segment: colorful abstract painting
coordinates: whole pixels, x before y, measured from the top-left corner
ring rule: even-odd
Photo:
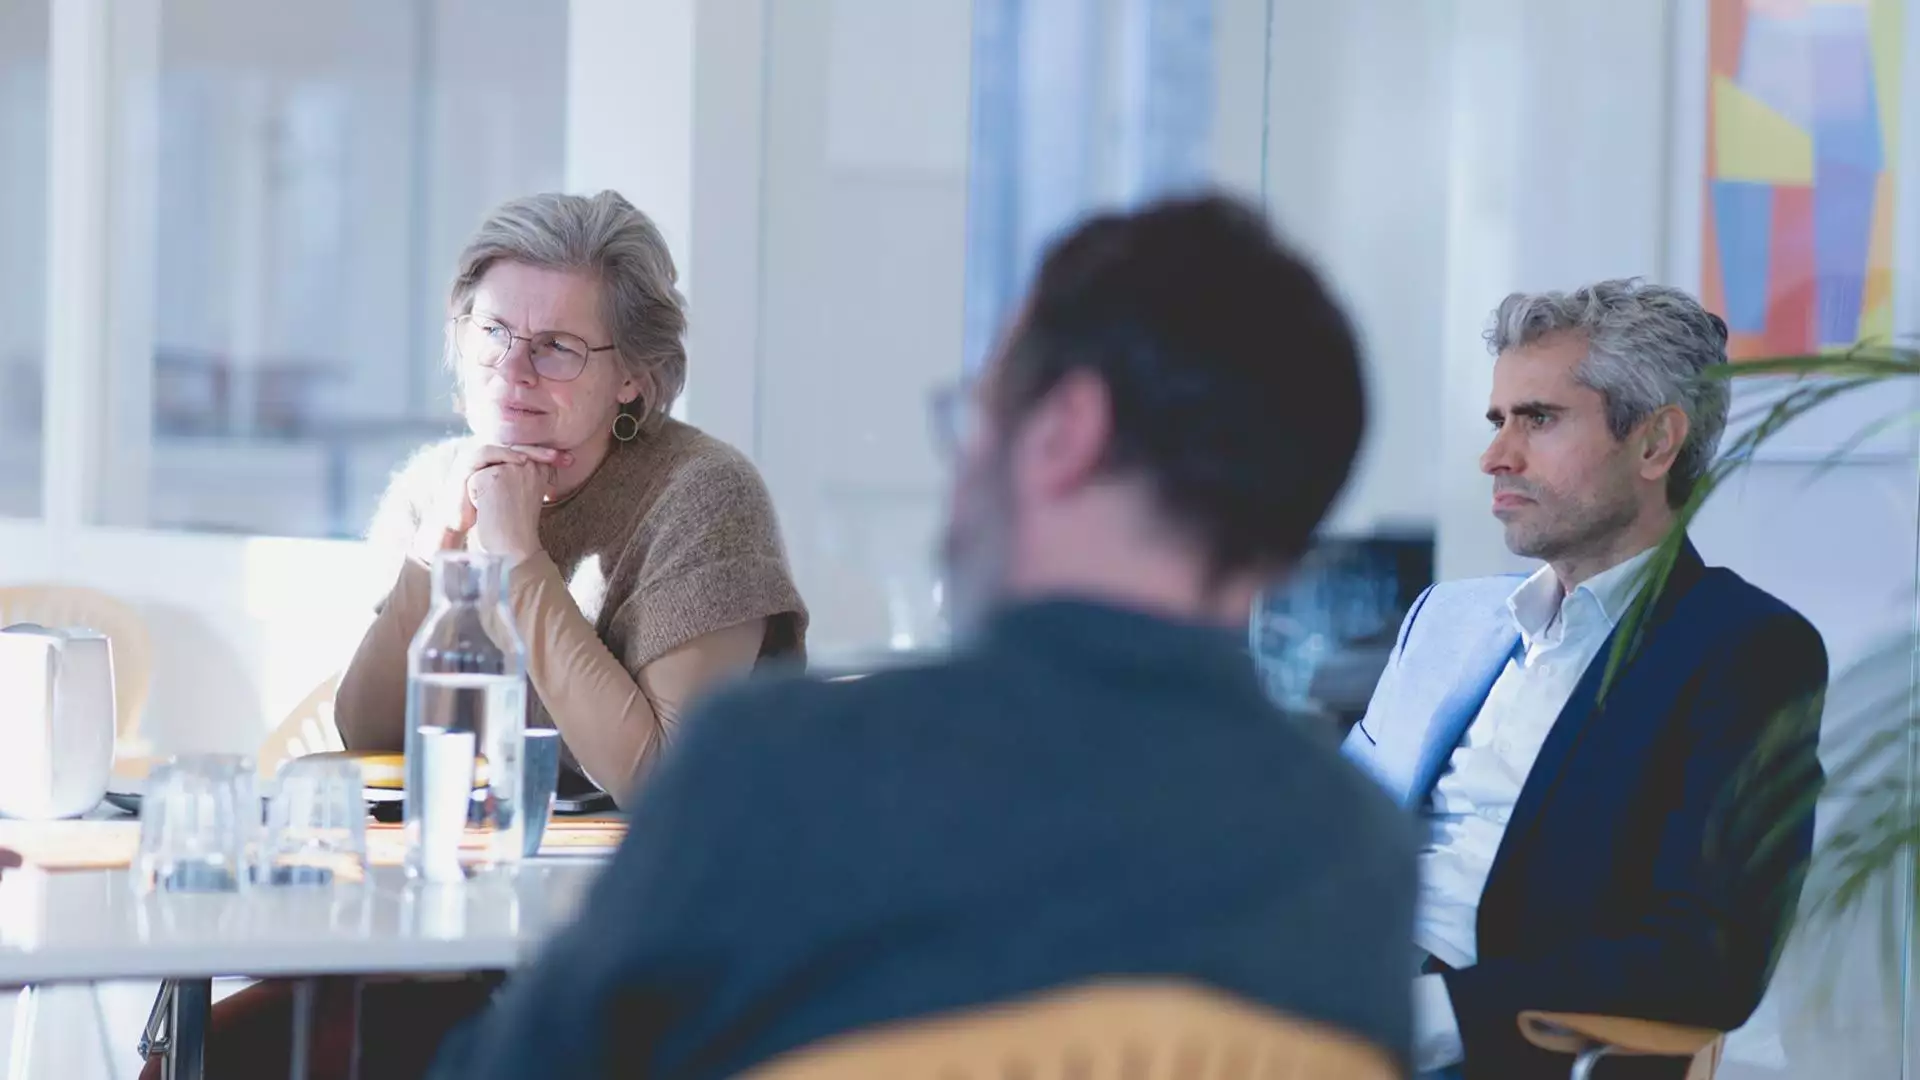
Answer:
[[[1722,312],[1733,334],[1729,349],[1735,358],[1802,354],[1892,332],[1893,165],[1896,159],[1903,0],[1711,0],[1702,297],[1711,310]]]

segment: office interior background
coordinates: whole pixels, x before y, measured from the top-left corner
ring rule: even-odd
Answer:
[[[333,0],[0,0],[0,582],[55,581],[99,587],[135,604],[153,630],[156,672],[142,734],[158,751],[247,750],[348,656],[383,586],[357,538],[394,466],[455,424],[441,342],[445,288],[456,252],[489,205],[530,190],[618,188],[659,222],[677,254],[692,315],[684,417],[751,454],[772,488],[822,664],[858,665],[941,641],[933,544],[946,480],[924,424],[926,394],[985,357],[1046,238],[1088,210],[1213,183],[1255,198],[1329,274],[1365,336],[1374,415],[1360,470],[1329,528],[1328,550],[1391,577],[1361,638],[1425,580],[1518,569],[1487,510],[1485,317],[1503,294],[1634,274],[1704,290],[1717,160],[1708,153],[1718,30],[1743,0]],[[1839,668],[1920,614],[1920,459],[1910,428],[1893,428],[1827,461],[1862,417],[1913,406],[1910,387],[1889,383],[1798,425],[1710,506],[1695,536],[1704,552],[1809,614]],[[1904,956],[1879,956],[1879,922],[1912,927],[1911,887],[1882,910],[1791,950],[1758,1017],[1732,1041],[1723,1077],[1920,1075]],[[1875,255],[1890,269],[1883,333],[1920,330],[1920,168],[1920,56],[1920,5],[1902,0],[1777,2],[1781,19],[1817,7],[1870,42],[1887,181]],[[128,1076],[151,985],[51,995],[34,1046],[0,1055],[64,1077]]]

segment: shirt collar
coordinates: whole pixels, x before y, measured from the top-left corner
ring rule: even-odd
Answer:
[[[1628,559],[1595,575],[1576,587],[1572,596],[1563,596],[1557,577],[1550,566],[1543,566],[1521,584],[1508,599],[1509,610],[1524,640],[1530,647],[1547,633],[1569,604],[1582,596],[1597,608],[1609,629],[1617,625],[1638,591],[1640,573],[1655,549],[1649,548]]]

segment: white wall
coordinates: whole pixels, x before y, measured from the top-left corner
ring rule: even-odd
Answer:
[[[968,0],[841,0],[769,6],[760,386],[756,452],[778,504],[796,572],[816,614],[815,635],[822,651],[893,640],[924,643],[933,626],[933,537],[944,477],[927,434],[926,401],[933,386],[960,377],[970,52]]]
[[[1330,523],[1336,533],[1405,526],[1437,529],[1441,577],[1504,571],[1519,564],[1502,548],[1476,461],[1486,441],[1485,407],[1492,369],[1480,337],[1491,309],[1507,291],[1571,286],[1597,277],[1662,273],[1667,265],[1668,0],[1630,0],[1608,5],[1537,4],[1519,0],[1354,0],[1340,5],[1279,0],[1272,24],[1266,195],[1278,225],[1322,265],[1359,327],[1368,361],[1372,418],[1356,476]]]
[[[690,278],[694,268],[689,247],[693,190],[690,151],[693,137],[696,4],[685,0],[572,0],[568,26],[568,94],[565,185],[581,194],[613,187],[653,217],[674,254],[683,278]]]
[[[1439,575],[1453,577],[1513,569],[1488,510],[1488,483],[1476,468],[1488,434],[1484,416],[1492,368],[1481,337],[1492,308],[1508,291],[1565,288],[1604,277],[1660,274],[1665,266],[1668,124],[1667,0],[1620,0],[1606,5],[1533,3],[1528,0],[1464,0],[1454,6],[1448,102],[1452,122],[1447,154],[1450,193],[1447,214],[1446,315],[1441,339],[1442,380],[1437,517]]]
[[[1440,437],[1441,348],[1445,337],[1449,107],[1449,48],[1453,0],[1349,0],[1338,4],[1282,1],[1272,19],[1266,201],[1280,229],[1319,263],[1357,325],[1367,361],[1371,417],[1357,470],[1329,525],[1335,533],[1432,526],[1440,505],[1440,467],[1434,451]]]
[[[813,613],[812,651],[828,660],[903,636],[922,641],[932,628],[932,537],[942,482],[923,421],[928,390],[959,373],[971,41],[968,0],[899,4],[884,0],[765,4],[752,0],[577,0],[573,8],[568,187],[576,191],[616,185],[658,218],[673,247],[690,305],[688,419],[753,455],[773,492],[797,579]],[[635,98],[691,111],[693,124],[630,108]]]

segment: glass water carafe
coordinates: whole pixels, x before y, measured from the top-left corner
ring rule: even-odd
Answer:
[[[464,873],[519,861],[522,854],[521,762],[527,709],[526,649],[506,602],[506,566],[500,557],[461,551],[440,552],[432,567],[432,607],[409,647],[406,729],[405,831],[409,875],[445,878],[454,865]]]

